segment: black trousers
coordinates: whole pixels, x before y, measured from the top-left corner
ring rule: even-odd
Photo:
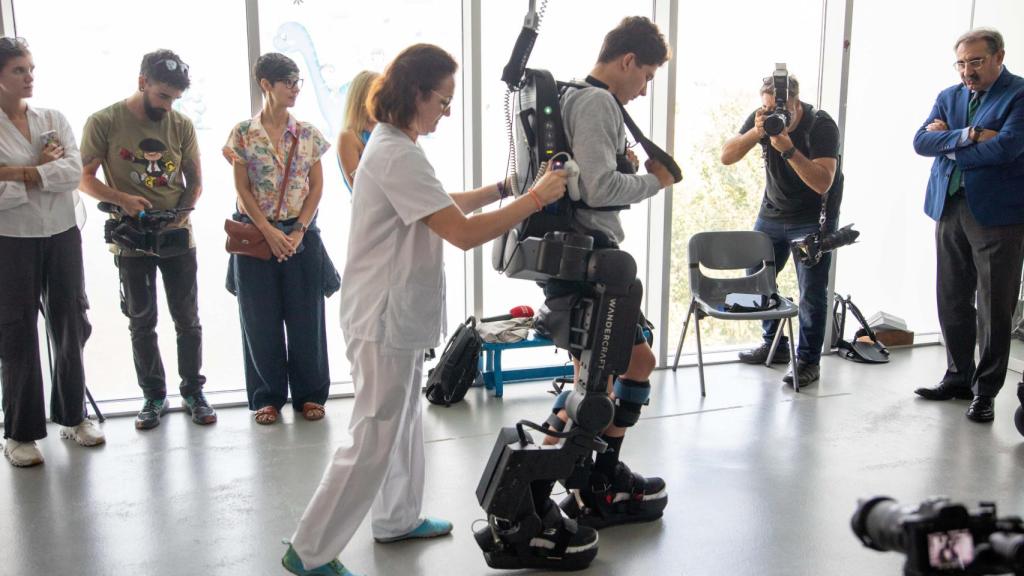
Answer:
[[[995,396],[1002,387],[1007,370],[1014,309],[1017,301],[1024,258],[1024,224],[1001,226],[983,226],[976,221],[963,194],[959,193],[947,200],[943,213],[936,227],[938,316],[947,352],[948,366],[944,381],[957,386],[970,386],[976,395]],[[979,349],[979,358],[976,365],[974,354],[975,343]]]
[[[181,379],[179,390],[182,395],[194,394],[201,391],[206,379],[200,372],[202,361],[202,330],[198,315],[197,267],[195,248],[184,254],[168,258],[115,256],[119,272],[122,294],[122,312],[128,317],[136,374],[145,398],[158,400],[165,398],[167,393],[165,376],[156,330],[158,316],[156,278],[156,270],[160,271],[169,310],[175,326],[177,341],[178,371]]]
[[[2,386],[4,421],[4,437],[25,442],[46,438],[46,415],[37,323],[41,300],[53,349],[53,367],[50,411],[53,422],[67,426],[77,426],[84,418],[85,378],[83,364],[83,348],[92,331],[87,316],[88,303],[85,292],[80,230],[76,226],[66,231],[46,238],[0,237],[0,382]]]
[[[299,411],[305,402],[326,403],[330,384],[325,319],[325,253],[318,233],[311,228],[303,238],[303,250],[282,263],[274,259],[266,261],[246,256],[231,256],[229,274],[238,301],[242,332],[245,378],[250,410],[256,410],[269,405],[279,409],[286,403],[290,387],[293,407]]]

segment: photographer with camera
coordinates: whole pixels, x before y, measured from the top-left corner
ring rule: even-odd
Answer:
[[[919,155],[934,157],[925,200],[925,212],[936,221],[937,289],[938,316],[947,352],[947,369],[939,385],[916,389],[918,395],[929,400],[972,399],[965,416],[976,423],[991,422],[994,417],[994,399],[1004,384],[1009,359],[1013,312],[1016,305],[1024,255],[1024,138],[1019,134],[1024,127],[1024,79],[1009,72],[1003,65],[1005,53],[1003,38],[997,30],[982,28],[969,31],[956,40],[954,66],[962,82],[941,91],[926,121],[914,136],[914,147]],[[975,344],[980,352],[975,364]]]
[[[60,435],[86,447],[104,443],[104,433],[84,415],[85,381],[82,352],[91,331],[87,311],[80,232],[76,217],[77,186],[81,163],[73,131],[64,116],[56,110],[30,107],[25,100],[33,95],[35,68],[26,42],[22,38],[4,37],[0,39],[0,234],[0,357],[4,423],[4,455],[14,466],[23,467],[44,463],[36,441],[46,437],[46,408],[36,320],[42,307],[53,342],[51,420],[61,426]]]
[[[156,272],[159,268],[177,335],[178,367],[183,405],[196,424],[211,424],[218,418],[202,393],[205,378],[200,372],[202,360],[202,331],[198,315],[197,262],[187,211],[194,206],[202,190],[198,144],[192,120],[171,107],[190,86],[188,66],[171,50],[158,50],[144,55],[138,80],[138,92],[90,116],[84,128],[81,148],[83,160],[81,190],[98,199],[119,206],[124,216],[111,248],[120,278],[123,313],[128,317],[136,372],[145,400],[135,422],[136,429],[150,429],[159,425],[161,417],[167,410],[165,373],[157,341]],[[169,210],[182,211],[172,222],[163,217]],[[155,209],[160,217],[148,217],[146,212]],[[96,177],[102,166],[106,183]]]
[[[753,229],[768,234],[774,245],[776,270],[780,273],[789,258],[792,242],[805,240],[810,234],[835,232],[843,190],[843,179],[839,159],[839,132],[837,124],[827,113],[799,100],[799,82],[785,70],[785,65],[778,65],[774,74],[764,79],[760,91],[763,106],[749,115],[737,135],[726,141],[721,152],[721,162],[727,166],[736,163],[760,143],[765,164],[766,183],[762,205]],[[819,366],[828,311],[827,288],[831,259],[831,255],[825,251],[816,262],[805,263],[802,258],[795,261],[800,291],[799,313],[800,339],[797,349],[800,388],[819,380]],[[763,345],[739,354],[741,362],[760,365],[766,362],[779,322],[766,320],[763,325]],[[772,361],[781,364],[790,362],[787,341],[783,337]],[[782,380],[792,385],[793,377],[791,369]]]

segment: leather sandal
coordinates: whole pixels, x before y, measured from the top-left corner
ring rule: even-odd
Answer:
[[[279,410],[273,406],[264,406],[256,411],[254,415],[254,419],[257,424],[266,425],[270,425],[276,423],[279,418]]]
[[[315,421],[323,419],[325,416],[325,408],[323,405],[313,402],[305,402],[302,407],[302,413],[304,418],[308,421]]]

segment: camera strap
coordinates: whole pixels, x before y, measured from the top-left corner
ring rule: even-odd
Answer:
[[[647,138],[632,119],[618,98],[614,98],[622,114],[625,125],[637,143],[642,147],[649,157],[663,165],[673,177],[675,183],[679,183],[682,178],[682,172],[675,160],[670,155]],[[610,89],[608,85],[592,76],[588,75],[585,81],[589,85],[607,90]]]
[[[819,216],[819,231],[823,238],[827,232],[826,224],[827,218],[827,205],[829,193],[827,189],[821,196],[821,208]],[[817,120],[818,111],[813,106],[809,106],[810,122],[805,131],[806,145],[809,152],[811,143],[810,144],[811,134]]]

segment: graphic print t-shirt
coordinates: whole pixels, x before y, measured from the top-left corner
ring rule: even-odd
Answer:
[[[84,129],[80,148],[83,160],[101,158],[104,176],[108,185],[120,191],[144,197],[152,203],[153,209],[164,210],[177,208],[185,191],[185,182],[181,170],[183,158],[198,158],[198,148],[194,126],[186,116],[174,110],[167,113],[161,121],[140,120],[131,113],[123,100],[89,116]],[[188,227],[187,218],[184,225]]]

